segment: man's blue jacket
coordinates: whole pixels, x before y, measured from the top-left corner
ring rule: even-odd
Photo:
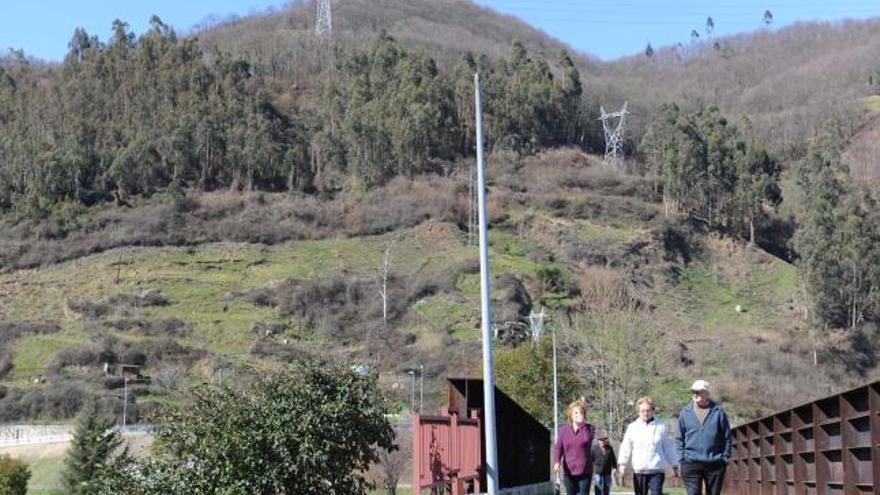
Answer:
[[[690,403],[684,406],[679,415],[676,436],[676,445],[680,460],[704,463],[710,463],[727,462],[731,456],[732,448],[732,435],[730,425],[724,410],[713,401],[710,405],[708,414],[702,424],[694,411],[694,404]]]

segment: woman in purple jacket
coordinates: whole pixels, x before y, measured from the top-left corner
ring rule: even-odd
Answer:
[[[595,426],[585,423],[586,409],[585,404],[580,401],[575,401],[569,405],[566,411],[568,422],[559,429],[557,441],[554,447],[554,470],[557,474],[562,470],[564,484],[568,495],[588,495],[590,491],[593,463],[591,452],[593,440],[595,435]]]

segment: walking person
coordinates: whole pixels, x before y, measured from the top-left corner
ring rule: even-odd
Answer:
[[[678,476],[678,457],[664,422],[655,415],[655,406],[653,400],[649,397],[642,397],[637,402],[636,407],[638,414],[638,418],[628,425],[620,449],[620,454],[618,470],[622,479],[628,463],[632,459],[634,491],[636,495],[661,495],[667,467],[673,467],[674,476]]]
[[[730,425],[725,412],[710,396],[710,384],[703,380],[696,380],[691,387],[692,402],[684,406],[679,416],[676,444],[681,463],[682,476],[688,495],[702,495],[704,482],[709,495],[721,495],[726,469],[732,450],[732,437]]]
[[[607,435],[601,432],[597,435],[598,439],[598,445],[592,449],[594,479],[593,482],[595,495],[611,495],[612,475],[616,470],[617,466],[617,459],[614,450],[608,441]]]
[[[586,412],[585,402],[575,401],[569,405],[566,411],[568,423],[559,428],[557,443],[554,447],[554,473],[562,472],[562,480],[568,495],[588,495],[592,479],[593,463],[591,452],[593,440],[595,435],[595,427],[585,422]]]

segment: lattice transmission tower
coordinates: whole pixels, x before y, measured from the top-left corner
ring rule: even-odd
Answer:
[[[601,115],[598,120],[602,121],[606,144],[606,150],[604,159],[606,163],[621,163],[623,160],[623,135],[625,124],[625,116],[627,113],[627,103],[626,101],[620,111],[611,113],[607,113],[601,105],[600,107]],[[612,120],[616,118],[618,119],[615,126]]]
[[[317,0],[316,32],[318,36],[329,39],[332,35],[331,0]]]
[[[530,332],[532,339],[536,342],[540,341],[544,331],[545,326],[545,322],[547,315],[543,307],[542,307],[540,313],[535,314],[532,310],[529,315]]]

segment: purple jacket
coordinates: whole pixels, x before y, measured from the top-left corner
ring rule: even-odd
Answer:
[[[559,428],[558,439],[553,451],[554,463],[561,462],[565,475],[580,476],[586,474],[592,474],[593,465],[591,452],[593,440],[595,435],[595,429],[593,425],[586,423],[575,433],[570,423]]]

